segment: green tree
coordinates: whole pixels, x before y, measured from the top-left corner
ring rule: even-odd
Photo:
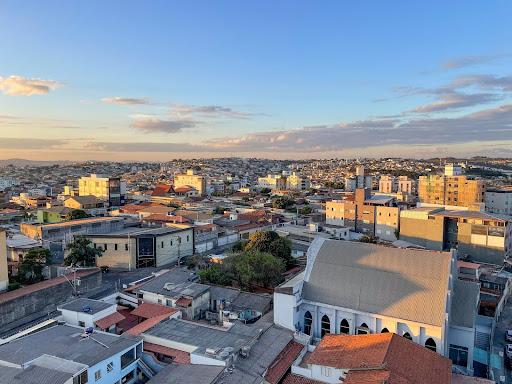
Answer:
[[[285,270],[285,261],[268,253],[258,252],[248,253],[246,257],[249,258],[252,270],[253,281],[265,287],[274,287],[282,281],[282,274]]]
[[[83,219],[91,216],[85,212],[85,211],[77,209],[75,209],[66,214],[66,220],[70,220]]]
[[[280,209],[285,209],[290,207],[294,205],[295,201],[291,198],[287,196],[280,196],[276,198],[275,198],[272,203],[273,208]]]
[[[42,272],[45,266],[50,264],[51,260],[51,254],[49,250],[41,247],[37,247],[29,250],[21,262],[19,266],[19,280],[22,282],[34,282],[43,280]]]
[[[302,215],[307,215],[311,213],[312,212],[312,208],[309,206],[305,206],[299,209],[299,213]]]
[[[103,250],[98,248],[94,248],[91,241],[83,236],[76,236],[73,242],[68,244],[66,248],[69,252],[67,256],[64,261],[65,265],[78,266],[94,266],[96,262],[96,257],[101,257]]]
[[[212,284],[221,285],[231,285],[232,279],[226,271],[224,267],[220,264],[212,264],[209,268],[198,271],[198,275],[202,282],[207,282]]]
[[[254,233],[250,236],[249,241],[246,245],[244,250],[250,252],[265,252],[283,260],[288,268],[292,267],[296,264],[295,261],[291,255],[291,242],[287,239],[281,237],[274,231],[259,231]]]
[[[250,235],[249,240],[245,246],[245,251],[251,251],[270,252],[270,244],[279,238],[279,235],[274,231],[257,231]]]

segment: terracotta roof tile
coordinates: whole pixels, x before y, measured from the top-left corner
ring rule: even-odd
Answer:
[[[177,309],[151,303],[143,303],[132,311],[131,314],[140,317],[148,319],[166,314],[166,315],[170,315],[178,311]]]
[[[176,301],[176,305],[182,307],[189,307],[191,304],[193,299],[182,297]]]
[[[324,384],[322,382],[307,378],[289,373],[288,373],[283,380],[281,384]]]
[[[147,342],[144,342],[144,350],[149,352],[158,353],[173,358],[173,363],[182,364],[186,364],[186,365],[190,364],[190,357],[189,353],[181,351],[176,349],[155,344]]]
[[[95,325],[100,328],[103,329],[107,329],[116,324],[124,320],[126,318],[122,314],[117,311],[107,316],[96,321],[95,320]]]
[[[299,355],[305,346],[292,340],[291,340],[279,354],[272,363],[269,367],[265,376],[265,380],[271,384],[278,384],[280,381],[290,368],[293,362]]]
[[[170,314],[161,314],[163,315],[156,316],[148,319],[142,322],[127,330],[126,333],[131,334],[129,335],[137,336],[146,331],[150,329],[162,321],[169,318]]]
[[[433,384],[449,384],[451,379],[451,364],[450,360],[411,341],[392,333],[359,335],[348,336],[344,335],[326,335],[315,350],[309,357],[306,363],[346,369],[379,368],[385,366],[389,373],[389,384],[410,384],[414,383]]]

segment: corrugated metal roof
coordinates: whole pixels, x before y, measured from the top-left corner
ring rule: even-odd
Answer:
[[[354,310],[439,326],[444,324],[448,285],[452,256],[447,252],[438,252],[410,249],[401,249],[373,244],[317,239],[312,244],[312,253],[308,253],[308,262],[303,290],[303,297],[308,300]],[[315,249],[319,250],[313,255]]]

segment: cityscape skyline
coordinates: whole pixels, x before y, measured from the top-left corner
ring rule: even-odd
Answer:
[[[73,4],[28,2],[29,6],[21,7],[14,0],[0,3],[0,32],[5,38],[0,59],[0,159],[59,160],[165,161],[177,158],[221,157],[237,156],[281,159],[403,157],[417,158],[489,156],[512,157],[512,53],[503,49],[512,38],[507,18],[512,5],[502,1],[484,7],[476,1],[466,3],[464,8],[438,1],[420,5],[404,3],[394,8],[372,1],[372,12],[367,12],[368,4],[342,4],[328,1],[323,7],[292,2],[248,4],[230,2],[177,4],[156,1],[145,7],[135,2]]]

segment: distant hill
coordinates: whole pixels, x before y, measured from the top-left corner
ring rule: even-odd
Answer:
[[[71,164],[71,161],[48,161],[40,160],[42,161],[37,160],[17,159],[7,159],[5,160],[0,160],[0,167],[3,167],[8,165],[21,166],[41,166],[56,165]]]

